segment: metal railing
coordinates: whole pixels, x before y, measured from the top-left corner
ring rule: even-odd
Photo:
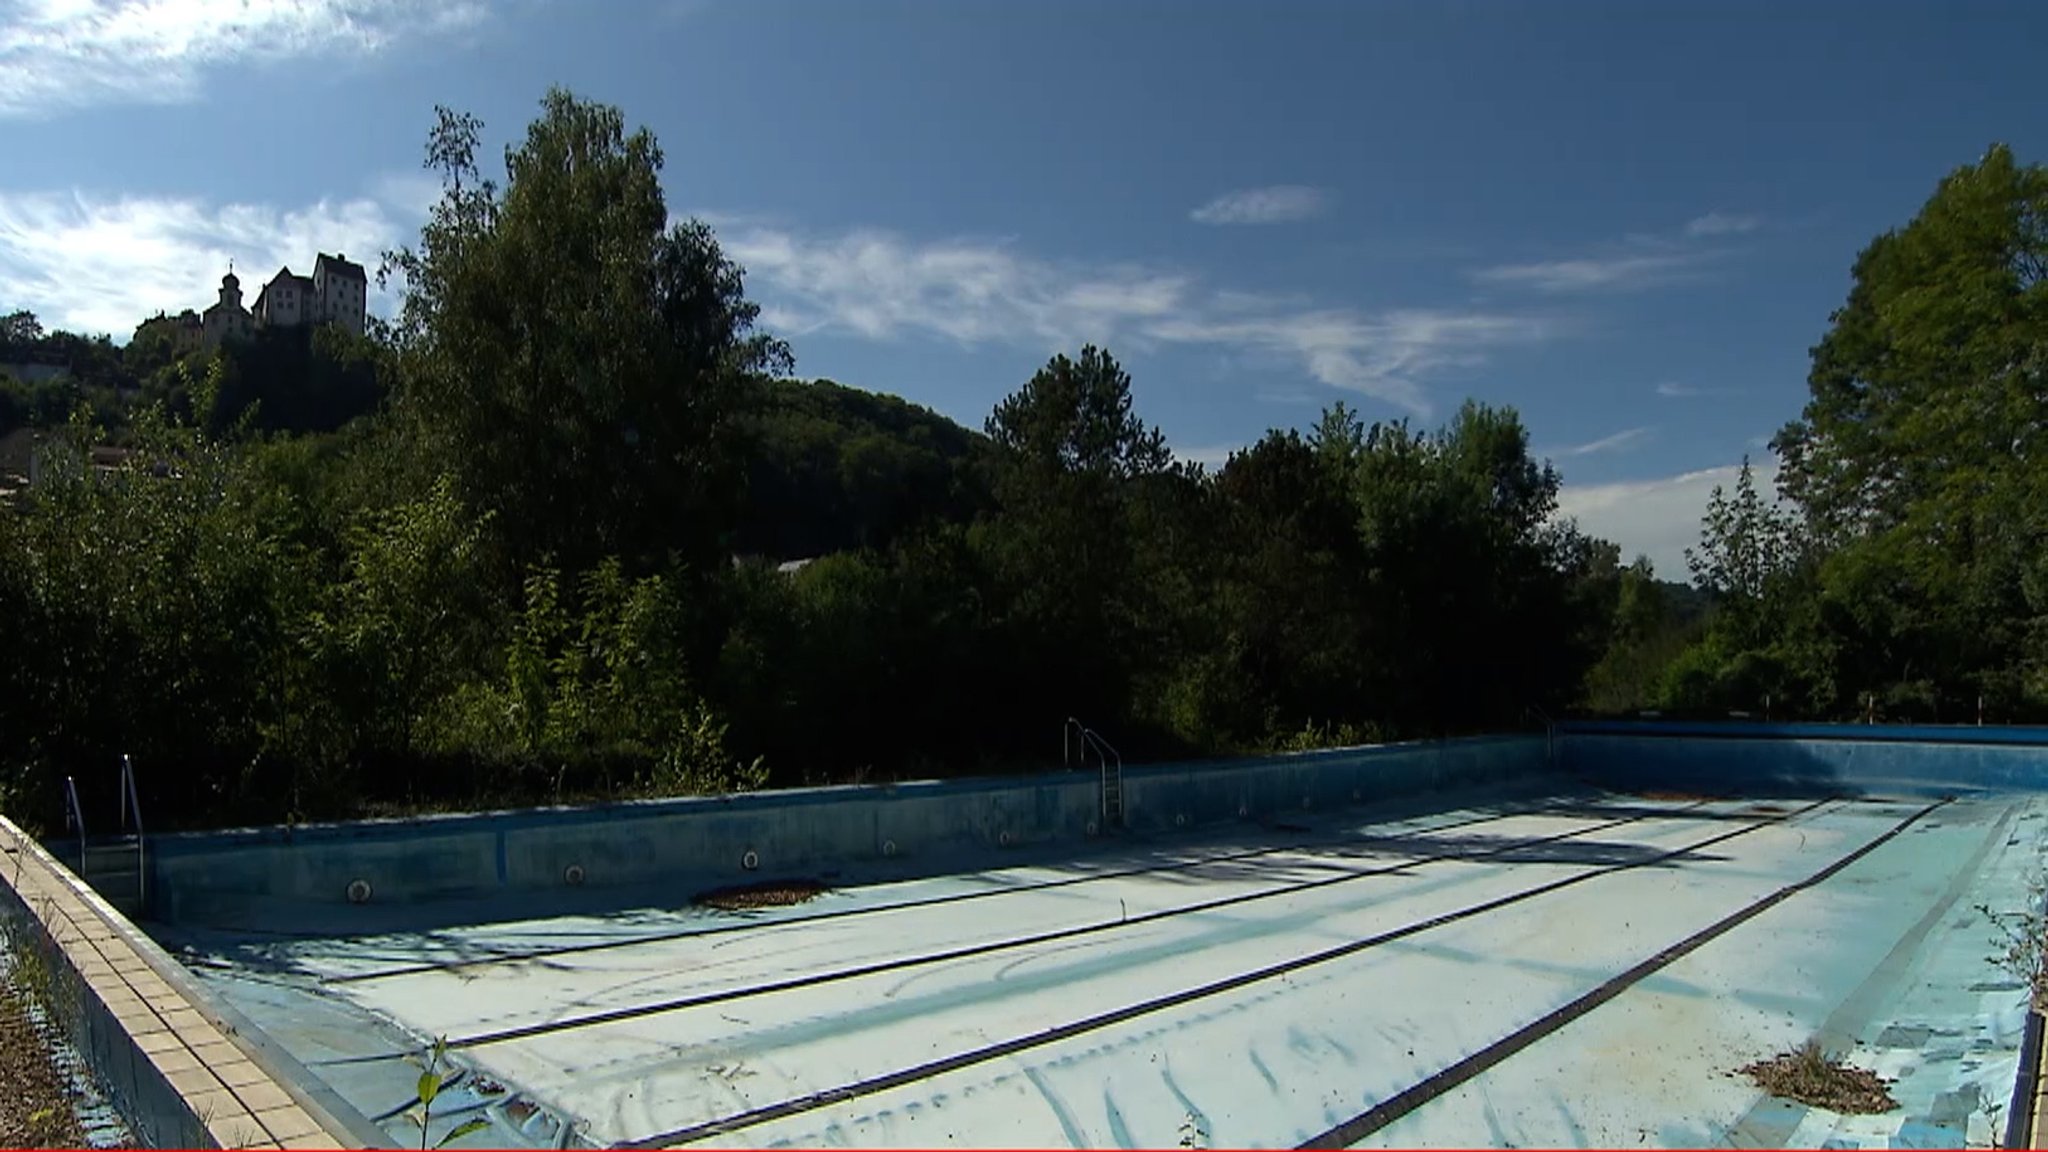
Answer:
[[[1544,710],[1533,704],[1525,706],[1525,714],[1532,716],[1543,724],[1546,736],[1546,767],[1555,767],[1555,722]]]
[[[75,832],[78,838],[79,850],[79,863],[78,874],[82,880],[86,872],[87,832],[82,810],[73,777],[65,776],[65,790],[67,807],[66,818],[69,829]]]
[[[1081,747],[1081,766],[1085,766],[1085,735],[1088,730],[1077,718],[1068,717],[1063,724],[1062,741],[1063,749],[1062,768],[1075,767],[1076,763],[1073,751],[1077,744]]]
[[[122,757],[121,778],[121,830],[126,835],[132,818],[135,845],[137,900],[140,905],[147,906],[147,890],[144,825],[141,815],[135,773],[130,756],[124,753]]]
[[[1122,800],[1122,761],[1120,753],[1096,732],[1070,716],[1063,727],[1063,765],[1085,768],[1087,752],[1092,748],[1097,757],[1100,772],[1098,798],[1103,829],[1121,825],[1124,808]]]

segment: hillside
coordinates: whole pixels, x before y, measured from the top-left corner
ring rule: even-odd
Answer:
[[[989,505],[982,465],[991,449],[986,437],[928,409],[887,394],[870,392],[823,380],[770,380],[759,383],[741,420],[745,454],[745,509],[735,542],[739,553],[784,560],[806,558],[861,547],[886,547],[923,522],[966,520]]]

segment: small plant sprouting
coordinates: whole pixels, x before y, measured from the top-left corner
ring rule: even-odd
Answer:
[[[463,1137],[489,1127],[489,1120],[480,1117],[469,1120],[455,1127],[430,1145],[429,1136],[433,1103],[448,1079],[444,1071],[446,1064],[446,1038],[436,1039],[423,1058],[409,1058],[422,1065],[422,1072],[417,1082],[415,1105],[404,1113],[420,1130],[420,1148],[424,1150],[444,1148]]]
[[[2048,934],[2048,912],[2044,912],[2044,898],[2048,898],[2048,879],[2036,879],[2030,885],[2026,912],[2000,913],[1984,904],[1978,904],[1975,909],[1992,924],[1996,933],[1992,942],[1997,951],[1989,958],[1991,962],[2026,984],[2030,994],[2032,1006],[2038,1010],[2048,1010],[2048,941],[2044,941],[2044,934]]]
[[[1179,1147],[1187,1149],[1198,1149],[1206,1147],[1207,1134],[1194,1114],[1188,1112],[1179,1126]]]

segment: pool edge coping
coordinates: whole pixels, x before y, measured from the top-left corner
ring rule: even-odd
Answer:
[[[337,1098],[328,1100],[261,1031],[202,987],[167,953],[4,815],[0,817],[0,880],[0,895],[13,907],[0,910],[26,919],[32,931],[27,942],[71,989],[71,1032],[90,1068],[115,1095],[117,1107],[143,1142],[188,1147],[247,1148],[382,1148],[396,1145]]]

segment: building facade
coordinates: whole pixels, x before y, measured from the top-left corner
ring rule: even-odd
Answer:
[[[318,253],[311,276],[300,276],[285,267],[259,290],[252,312],[256,327],[333,324],[359,336],[365,332],[367,317],[367,278],[362,265],[346,260],[343,254],[330,255]]]
[[[188,310],[174,317],[161,315],[144,324],[170,329],[181,343],[188,339],[212,348],[226,340],[249,338],[258,328],[334,324],[358,336],[366,333],[368,279],[362,266],[339,255],[317,254],[312,276],[296,276],[287,265],[260,289],[252,307],[243,305],[241,283],[231,268],[221,281],[217,301],[198,315]]]
[[[175,354],[181,355],[198,348],[204,343],[203,322],[200,314],[188,308],[174,317],[161,313],[137,326],[133,337],[138,340],[152,334],[163,333],[171,344]]]
[[[247,338],[255,326],[252,315],[242,304],[239,278],[230,270],[222,279],[217,302],[207,308],[201,317],[201,338],[208,347],[216,346],[227,338]]]

